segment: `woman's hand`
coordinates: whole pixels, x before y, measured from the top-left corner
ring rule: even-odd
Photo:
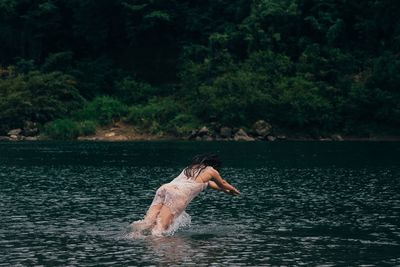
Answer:
[[[228,190],[224,191],[228,194],[230,194],[236,196],[241,194],[240,191],[235,188],[234,188],[230,190]]]

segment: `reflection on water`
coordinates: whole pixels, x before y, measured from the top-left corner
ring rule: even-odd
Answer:
[[[167,263],[170,265],[180,265],[186,262],[191,262],[191,259],[195,257],[197,252],[190,239],[186,237],[175,235],[176,236],[160,237],[149,237],[145,239],[145,245],[148,250],[150,255],[156,255],[160,258],[160,262]]]
[[[127,238],[127,226],[133,221],[141,218],[151,202],[157,187],[179,173],[189,155],[214,148],[212,143],[164,143],[140,143],[119,144],[103,143],[70,143],[0,144],[0,266],[31,265],[83,266],[114,265],[147,266],[216,265],[220,266],[317,265],[348,265],[395,266],[400,264],[400,168],[398,154],[400,146],[397,142],[389,146],[366,143],[347,143],[347,147],[340,143],[327,145],[311,143],[275,144],[271,147],[265,144],[224,143],[215,145],[226,164],[221,174],[242,191],[241,197],[233,197],[208,190],[193,201],[187,211],[191,216],[193,224],[178,231],[172,236],[160,237],[144,236],[140,238]]]

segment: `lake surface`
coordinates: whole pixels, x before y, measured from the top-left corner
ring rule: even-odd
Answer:
[[[274,266],[278,265],[333,266],[400,266],[400,143],[392,142],[207,142],[141,142],[119,143],[83,142],[2,142],[0,146],[0,266],[28,265],[61,266],[98,266],[105,265],[128,266]],[[242,196],[234,197],[207,189],[188,206],[187,213],[191,215],[192,225],[179,230],[172,236],[133,239],[126,236],[128,223],[141,218],[151,202],[157,187],[175,177],[195,153],[218,152],[225,163],[220,175],[241,190]]]

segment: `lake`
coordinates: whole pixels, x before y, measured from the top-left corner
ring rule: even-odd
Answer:
[[[285,265],[324,266],[400,266],[400,142],[206,142],[164,141],[119,143],[93,142],[0,142],[0,266],[20,265],[69,266],[100,266],[104,265],[129,266],[267,266]],[[127,224],[141,218],[151,202],[157,187],[177,176],[193,155],[205,152],[219,153],[224,165],[220,175],[241,190],[242,196],[234,197],[208,189],[202,193],[189,205],[187,212],[191,217],[191,225],[180,229],[173,236],[134,238],[127,237]]]

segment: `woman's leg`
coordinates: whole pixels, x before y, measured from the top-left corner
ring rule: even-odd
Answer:
[[[164,205],[163,205],[160,211],[156,220],[156,224],[153,229],[152,232],[152,234],[157,235],[159,235],[168,229],[172,223],[174,218],[174,216],[169,207]]]
[[[157,204],[150,206],[150,207],[146,213],[144,220],[150,222],[148,223],[155,224],[156,222],[157,216],[158,216],[163,206],[163,204]]]
[[[157,217],[158,216],[163,205],[161,204],[154,204],[156,205],[151,205],[146,214],[144,217],[144,219],[139,221],[133,222],[131,225],[132,229],[137,231],[141,231],[152,228],[155,225]]]

